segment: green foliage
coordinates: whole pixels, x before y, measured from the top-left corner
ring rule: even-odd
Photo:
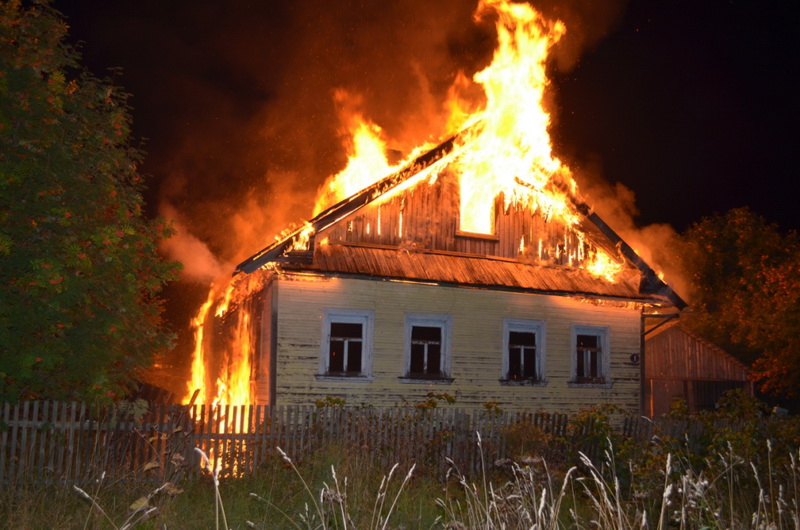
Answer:
[[[345,398],[342,398],[330,396],[326,396],[324,399],[320,399],[315,401],[316,407],[321,408],[327,407],[338,408],[342,408],[345,406],[346,402]]]
[[[577,453],[582,452],[593,458],[598,456],[611,449],[617,440],[614,427],[615,418],[626,413],[620,406],[609,404],[599,404],[582,409],[570,418],[567,428],[568,438],[571,442],[571,453],[570,457],[574,462],[578,460]]]
[[[426,399],[418,403],[414,404],[414,408],[418,410],[429,410],[438,407],[440,402],[443,402],[449,404],[453,404],[456,402],[456,398],[447,392],[440,392],[428,391],[426,395]]]
[[[504,428],[503,432],[510,457],[520,461],[544,457],[550,461],[556,448],[560,451],[564,451],[564,440],[558,439],[533,422],[530,417],[524,417],[521,421],[512,423]]]
[[[33,398],[108,400],[125,393],[132,378],[151,363],[152,355],[169,347],[172,336],[162,329],[160,290],[175,273],[177,265],[158,258],[157,241],[170,235],[171,229],[161,220],[147,220],[143,213],[143,178],[136,170],[143,153],[130,145],[130,113],[125,96],[117,88],[80,70],[78,53],[64,43],[68,29],[61,16],[44,2],[25,7],[17,0],[0,3],[0,401]]]
[[[747,362],[755,360],[752,373],[761,384],[762,391],[776,395],[795,397],[800,389],[800,240],[796,232],[782,233],[776,225],[770,224],[747,208],[742,208],[706,218],[689,228],[683,236],[681,259],[692,286],[692,306],[694,310],[686,315],[685,322],[700,333]]]

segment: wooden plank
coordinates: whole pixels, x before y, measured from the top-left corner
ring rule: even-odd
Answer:
[[[36,479],[41,479],[42,471],[41,458],[40,454],[43,446],[41,436],[40,426],[42,425],[40,418],[40,414],[41,400],[34,400],[30,418],[31,424],[31,431],[27,457],[28,467],[27,476],[32,476]]]
[[[228,464],[220,469],[220,476],[230,477],[233,470],[233,463],[229,461],[232,453],[232,447],[234,443],[229,436],[224,436],[220,442],[220,452],[218,453],[219,465]],[[226,404],[222,406],[223,413],[220,418],[219,433],[227,435],[234,431],[236,423],[236,416],[235,418],[236,407],[231,405]]]
[[[246,419],[244,422],[244,426],[246,429],[247,437],[245,467],[248,473],[252,473],[256,470],[255,459],[256,446],[255,441],[256,426],[254,422],[254,406],[251,404],[247,406],[247,412]],[[245,416],[243,413],[243,419]]]
[[[226,473],[225,477],[235,477],[237,469],[237,464],[235,460],[238,448],[238,441],[235,436],[238,422],[239,405],[225,405],[226,412],[225,433],[233,436],[226,436],[224,444],[225,445],[223,462],[227,460],[227,465],[225,469]]]
[[[15,479],[17,456],[17,439],[19,427],[18,424],[20,417],[21,410],[21,405],[18,403],[10,407],[9,421],[6,422],[9,427],[9,435],[10,443],[6,446],[7,450],[7,477],[10,481]]]
[[[30,418],[30,401],[23,401],[22,406],[21,419],[24,420],[19,427],[19,445],[16,451],[17,462],[16,463],[18,475],[25,475],[30,470],[26,469],[28,465],[27,459],[28,435],[31,428],[29,420]]]
[[[47,455],[46,467],[49,474],[47,484],[50,480],[58,478],[58,469],[56,468],[57,462],[56,458],[57,448],[56,444],[60,434],[57,427],[58,419],[60,410],[58,401],[51,401],[49,411],[47,416],[48,430],[48,442],[46,451]]]

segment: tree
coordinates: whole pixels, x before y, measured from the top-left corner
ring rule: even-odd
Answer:
[[[160,259],[155,248],[159,238],[169,237],[171,230],[161,219],[149,220],[143,214],[143,178],[136,170],[143,153],[130,145],[130,113],[125,96],[107,80],[100,80],[79,68],[79,54],[66,43],[67,27],[60,14],[43,1],[25,7],[17,0],[0,3],[0,353],[0,401],[28,398],[86,398],[119,396],[156,353],[168,347],[173,336],[162,327],[160,289],[175,275],[177,264]]]
[[[800,390],[800,240],[795,232],[782,233],[776,225],[767,223],[765,219],[746,208],[738,208],[726,213],[705,218],[689,228],[683,236],[684,245],[682,259],[693,288],[692,299],[693,312],[687,314],[687,324],[746,361],[754,360],[751,373],[764,392],[778,396],[797,397]]]

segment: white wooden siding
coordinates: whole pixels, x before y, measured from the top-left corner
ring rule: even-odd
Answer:
[[[504,410],[526,409],[571,412],[593,404],[613,402],[635,412],[639,409],[639,366],[628,362],[631,354],[640,353],[640,310],[633,305],[601,304],[564,297],[426,285],[410,283],[287,275],[278,278],[277,301],[277,355],[275,361],[276,405],[311,403],[328,395],[345,398],[348,404],[367,404],[385,406],[423,401],[428,391],[446,392],[456,397],[458,406],[482,407],[484,402],[497,401]],[[321,319],[325,308],[370,310],[375,312],[372,382],[350,381],[320,381],[315,377],[319,371]],[[452,384],[402,382],[404,321],[406,313],[431,313],[452,315]],[[503,318],[542,320],[546,325],[547,386],[502,385]],[[572,324],[609,326],[612,388],[570,388],[567,383],[570,377],[570,330]]]

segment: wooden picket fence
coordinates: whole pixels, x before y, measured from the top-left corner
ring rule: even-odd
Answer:
[[[415,462],[419,468],[440,474],[453,464],[463,473],[473,473],[509,457],[510,447],[539,440],[533,451],[551,461],[563,458],[565,450],[579,450],[597,458],[599,437],[591,423],[572,423],[566,414],[505,412],[451,408],[390,408],[384,409],[330,406],[265,406],[151,405],[138,411],[130,407],[97,407],[75,402],[27,401],[15,405],[3,404],[0,409],[0,484],[14,483],[23,479],[42,483],[65,482],[84,483],[103,477],[110,480],[134,478],[138,480],[173,481],[215,471],[220,478],[243,476],[254,473],[281,456],[278,447],[294,462],[300,462],[327,448],[346,450],[348,457],[388,468],[397,463],[407,467]],[[645,439],[662,430],[650,420],[629,418],[617,428],[623,436]],[[675,433],[691,433],[694,427],[676,423]]]
[[[116,407],[96,407],[76,402],[27,401],[15,405],[3,404],[0,412],[0,483],[11,483],[23,479],[44,482],[66,481],[80,483],[103,477],[109,479],[133,478],[160,481],[193,477],[215,470],[220,478],[249,475],[280,455],[278,447],[294,462],[300,462],[327,447],[339,447],[347,451],[348,457],[383,466],[415,464],[434,471],[442,471],[452,464],[465,473],[477,471],[486,463],[508,456],[506,432],[511,425],[525,424],[556,439],[578,434],[568,432],[568,418],[566,414],[530,413],[508,413],[450,408],[423,409],[296,406],[265,406],[151,405],[145,412]]]

